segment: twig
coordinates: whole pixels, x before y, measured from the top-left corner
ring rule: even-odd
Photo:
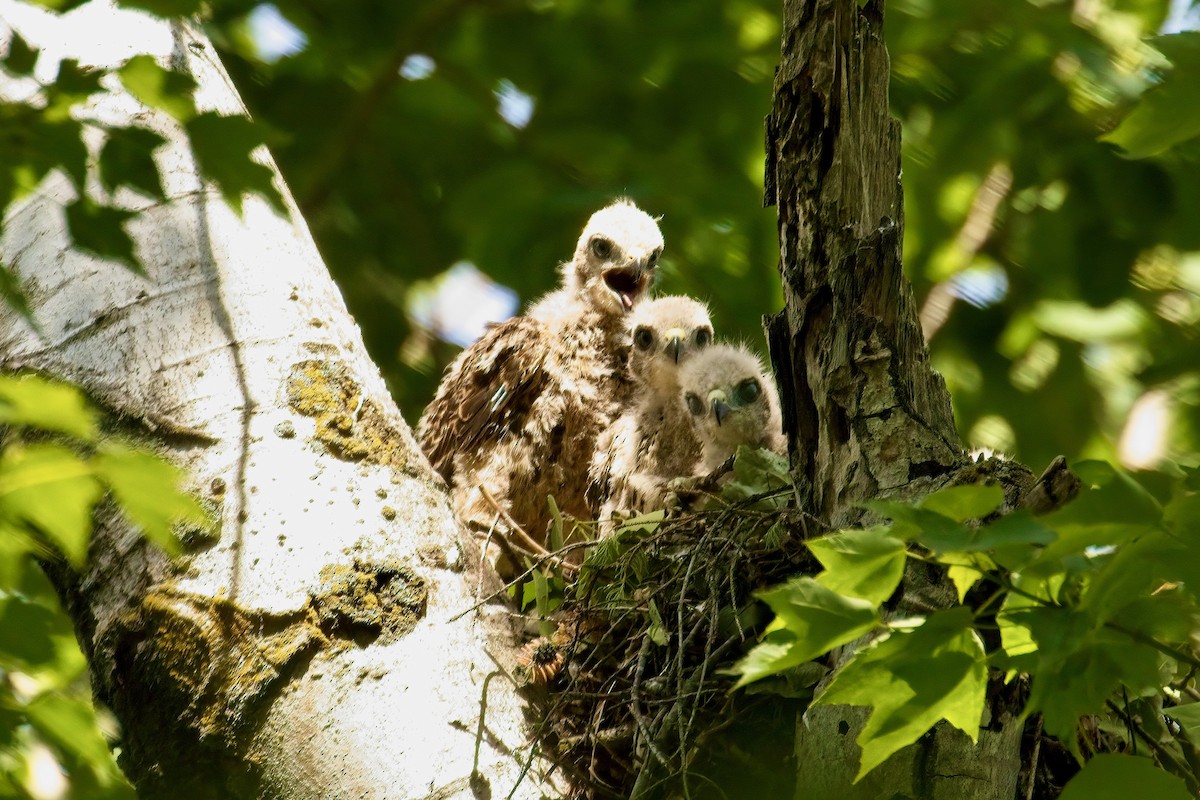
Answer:
[[[1036,720],[1033,745],[1029,760],[1029,773],[1024,795],[1024,800],[1032,800],[1036,784],[1036,778],[1044,720],[1043,715],[1037,714]]]
[[[473,605],[449,618],[446,622],[453,622],[478,609],[495,599],[506,593],[508,589],[530,575],[544,564],[548,562],[559,562],[558,554],[590,546],[591,542],[578,542],[567,546],[556,552],[537,557],[532,566],[505,584],[499,589],[486,596]]]
[[[1106,705],[1115,714],[1152,750],[1165,769],[1175,774],[1186,782],[1190,793],[1194,796],[1200,787],[1195,776],[1187,765],[1180,762],[1173,754],[1147,733],[1141,727],[1133,718],[1121,709],[1111,700],[1107,700]]]
[[[638,728],[645,738],[648,747],[650,751],[665,768],[670,769],[670,763],[654,741],[654,737],[641,711],[641,701],[640,690],[642,677],[649,654],[651,640],[647,635],[643,639],[638,655],[636,669],[632,686],[632,694],[630,708]]]
[[[578,566],[567,563],[533,539],[511,516],[483,485],[479,483],[478,488],[482,495],[494,509],[510,527],[511,531],[520,540],[522,545],[534,555],[538,557],[551,559],[557,567],[565,573],[573,574],[578,571]]]

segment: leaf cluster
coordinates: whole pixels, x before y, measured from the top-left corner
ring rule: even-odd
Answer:
[[[266,128],[245,117],[198,110],[194,98],[195,80],[183,70],[163,67],[151,56],[140,53],[109,69],[90,69],[69,58],[48,64],[48,56],[13,30],[0,64],[5,80],[22,89],[0,101],[0,217],[15,203],[30,195],[52,172],[66,179],[76,197],[65,206],[66,231],[74,248],[145,274],[145,268],[126,227],[141,209],[168,200],[163,177],[155,158],[168,142],[161,132],[137,123],[122,126],[108,123],[91,110],[100,97],[117,84],[149,108],[166,111],[190,148],[200,178],[216,186],[228,203],[240,212],[244,193],[257,193],[283,214],[283,203],[270,169],[253,158],[254,151],[266,141]],[[17,265],[0,261],[0,297],[34,323]],[[89,132],[100,132],[100,144],[88,146]],[[67,12],[78,3],[44,4]]]
[[[115,738],[115,722],[92,707],[84,660],[70,624],[37,561],[62,560],[75,570],[85,567],[95,506],[108,498],[137,530],[167,552],[179,551],[174,526],[209,527],[211,520],[197,502],[180,489],[180,471],[150,452],[103,435],[96,411],[86,403],[78,389],[31,375],[0,375],[0,797],[41,796],[55,787],[37,783],[65,771],[63,791],[71,798],[126,798],[134,795],[112,759],[107,738]]]
[[[866,706],[872,711],[857,740],[862,749],[859,778],[943,719],[975,740],[989,712],[986,702],[989,676],[1029,679],[1032,689],[1020,713],[1040,716],[1045,729],[1080,759],[1102,750],[1142,752],[1164,771],[1149,780],[1171,788],[1159,796],[1190,796],[1198,787],[1197,752],[1187,728],[1200,695],[1194,680],[1200,665],[1194,639],[1200,620],[1200,538],[1200,470],[1179,469],[1147,486],[1103,462],[1083,462],[1075,470],[1089,487],[1069,505],[1036,519],[1023,510],[995,518],[1004,496],[997,486],[950,486],[914,504],[875,501],[868,508],[892,520],[891,525],[835,532],[806,542],[824,569],[757,593],[776,615],[759,642],[738,664],[739,686],[791,671],[842,646],[856,649],[813,702]],[[904,602],[889,602],[902,585],[910,560],[936,565],[954,587],[959,604],[927,613],[906,613]],[[1066,790],[1095,798],[1126,797],[1118,788],[1144,775],[1150,762],[1133,759],[1093,760]],[[1118,723],[1099,735],[1096,721],[1115,718]],[[1113,778],[1107,789],[1097,772]]]

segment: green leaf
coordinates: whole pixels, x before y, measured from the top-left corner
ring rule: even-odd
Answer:
[[[0,516],[0,591],[16,592],[24,580],[30,569],[36,569],[31,554],[48,548],[41,546],[19,525]]]
[[[6,596],[0,595],[0,665],[7,669],[18,669],[36,677],[40,684],[66,687],[77,681],[86,669],[86,661],[79,649],[71,622],[57,606],[56,597],[38,602],[21,595],[13,594]]]
[[[65,13],[73,9],[82,6],[91,0],[30,0],[36,5],[56,11],[60,13]]]
[[[69,449],[57,445],[35,444],[26,447],[10,446],[0,454],[0,516],[29,523],[46,535],[59,548],[75,567],[81,567],[85,560],[91,528],[91,510],[103,491],[91,468]]]
[[[1032,559],[1037,553],[1027,545],[1047,545],[1056,539],[1055,533],[1038,522],[1027,512],[1019,511],[1004,516],[987,525],[976,528],[959,527],[916,536],[916,540],[938,553],[973,553],[1004,550],[1016,551],[997,558],[1011,569],[1024,560]]]
[[[1063,508],[1038,518],[1038,522],[1056,532],[1058,539],[1047,546],[1029,569],[1042,570],[1056,570],[1064,557],[1085,552],[1090,548],[1118,545],[1131,540],[1158,525],[1162,518],[1162,507],[1139,483],[1103,462],[1081,462],[1074,467],[1093,484],[1092,488],[1083,490],[1076,499]]]
[[[555,500],[552,495],[547,495],[547,502],[551,515],[552,522],[550,527],[548,539],[548,544],[550,552],[556,552],[564,547],[563,526],[563,518]]]
[[[134,254],[134,244],[122,225],[133,216],[134,212],[98,205],[86,197],[77,200],[66,207],[66,217],[69,231],[76,247],[102,258],[114,260],[139,273],[143,272]]]
[[[31,725],[48,741],[52,743],[62,752],[73,756],[83,762],[93,766],[111,764],[111,754],[97,727],[94,710],[90,704],[55,692],[48,692],[40,695],[27,704],[24,710]]]
[[[56,616],[53,611],[38,603],[29,602],[16,595],[0,596],[0,663],[10,670],[14,667],[27,669],[53,660],[55,656],[55,644],[51,636],[56,630]]]
[[[626,542],[640,539],[642,534],[650,534],[656,531],[665,518],[665,510],[657,510],[634,517],[622,523],[613,536],[619,537]]]
[[[0,263],[0,299],[12,310],[18,313],[28,325],[36,330],[39,334],[42,332],[34,316],[27,297],[19,279],[13,270]],[[0,199],[0,207],[4,200]]]
[[[918,539],[937,550],[930,542],[947,541],[956,541],[970,535],[970,531],[959,522],[934,511],[895,501],[868,501],[862,505],[893,520],[891,534],[907,541]]]
[[[31,46],[15,31],[10,31],[9,49],[2,61],[5,70],[14,75],[23,76],[31,75],[36,64],[39,51]]]
[[[185,122],[195,116],[196,112],[193,96],[196,84],[194,79],[188,74],[164,69],[150,55],[139,55],[130,59],[118,72],[121,82],[131,94],[146,106],[165,111],[178,121]]]
[[[1083,301],[1046,299],[1038,302],[1033,311],[1033,318],[1041,330],[1054,336],[1083,343],[1115,341],[1136,335],[1150,324],[1150,318],[1133,300],[1123,299],[1103,308],[1097,308]]]
[[[869,529],[843,531],[807,541],[808,547],[826,569],[815,579],[818,583],[833,592],[866,600],[876,607],[891,595],[902,578],[906,557],[906,548],[904,542],[890,535],[890,527],[878,526]]]
[[[1194,702],[1164,709],[1163,713],[1181,725],[1191,739],[1195,740],[1200,734],[1200,702]]]
[[[108,442],[98,451],[93,460],[96,473],[110,489],[122,511],[130,521],[139,527],[147,538],[168,552],[178,552],[179,544],[172,527],[179,522],[209,528],[214,524],[197,500],[182,490],[183,473],[168,462],[152,453],[134,449],[114,442]]]
[[[1026,712],[1043,712],[1046,731],[1060,739],[1078,755],[1079,751],[1075,731],[1078,719],[1084,715],[1102,713],[1107,699],[1122,686],[1130,697],[1157,694],[1161,682],[1159,671],[1160,656],[1156,650],[1110,628],[1094,628],[1090,615],[1062,608],[1035,608],[1012,614],[1015,620],[1027,626],[1037,644],[1036,655],[1022,660],[1034,678]]]
[[[1093,756],[1080,772],[1066,784],[1060,796],[1060,800],[1129,800],[1133,798],[1152,798],[1156,800],[1187,800],[1192,797],[1185,784],[1178,778],[1166,772],[1147,758],[1104,753]]]
[[[791,484],[787,457],[764,448],[751,448],[741,444],[737,450],[731,478],[722,487],[721,494],[723,499],[732,503],[739,502],[764,493],[780,489]],[[768,507],[779,507],[786,502],[786,498],[766,498],[762,504]]]
[[[1080,608],[1089,612],[1097,622],[1108,621],[1131,604],[1146,598],[1172,581],[1184,582],[1194,589],[1200,586],[1200,551],[1186,541],[1159,531],[1154,531],[1126,544],[1108,560],[1092,579],[1080,603]]]
[[[75,59],[65,59],[60,62],[56,80],[48,87],[48,91],[57,96],[59,102],[67,102],[74,104],[97,92],[101,91],[100,81],[105,73],[101,70],[90,67],[81,67]]]
[[[109,128],[99,156],[99,176],[104,189],[111,194],[116,192],[119,187],[126,186],[154,199],[165,200],[165,195],[158,169],[153,159],[152,151],[167,141],[158,134],[142,127]]]
[[[989,485],[964,485],[944,488],[923,498],[920,503],[920,507],[943,515],[959,522],[981,518],[996,510],[1004,500],[1003,490],[999,486]]]
[[[947,577],[955,587],[958,602],[964,602],[966,595],[988,569],[994,568],[994,563],[985,557],[975,556],[959,563],[949,563],[942,561],[947,567]]]
[[[93,442],[97,434],[97,417],[78,388],[68,384],[51,381],[34,374],[18,375],[0,375],[0,423],[62,433],[85,442]]]
[[[652,599],[648,605],[647,611],[651,622],[646,634],[654,643],[660,646],[665,645],[669,639],[669,635],[660,613],[655,603]]]
[[[914,742],[942,718],[977,741],[986,693],[987,665],[983,645],[971,627],[973,620],[969,609],[960,607],[930,615],[923,624],[907,632],[898,630],[856,655],[837,675],[815,703],[860,705],[873,709],[857,741],[863,752],[857,780],[903,747]]]
[[[201,0],[119,0],[118,6],[144,10],[163,18],[186,17],[199,13],[203,5]]]
[[[874,604],[864,600],[840,595],[822,586],[808,576],[756,593],[777,615],[762,642],[751,650],[733,669],[741,675],[738,687],[797,665],[868,633],[878,622]]]
[[[66,116],[66,111],[53,119],[47,110],[36,109],[23,103],[0,102],[0,204],[4,204],[34,190],[49,171],[58,167],[68,175],[77,189],[83,185],[86,177],[88,152],[81,138],[81,123]]]
[[[241,213],[243,196],[248,192],[259,195],[281,214],[286,214],[282,198],[273,182],[274,174],[268,167],[252,159],[252,151],[265,142],[265,129],[244,116],[238,115],[222,116],[214,112],[204,112],[185,122],[197,163],[205,179],[217,185],[226,201],[237,213]]]
[[[1144,158],[1158,154],[1200,135],[1200,33],[1190,31],[1182,33],[1156,37],[1149,41],[1174,65],[1172,71],[1163,78],[1161,83],[1145,92],[1137,105],[1118,127],[1100,138],[1120,146],[1129,158]]]

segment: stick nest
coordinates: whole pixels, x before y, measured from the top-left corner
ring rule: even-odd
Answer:
[[[754,641],[770,616],[754,600],[753,591],[801,572],[815,572],[820,568],[801,542],[817,532],[814,520],[789,507],[792,493],[785,460],[766,451],[743,451],[720,481],[701,481],[683,502],[704,496],[705,509],[653,513],[631,520],[593,545],[557,614],[554,634],[530,643],[522,656],[523,674],[531,686],[545,688],[533,694],[540,719],[539,739],[570,777],[579,798],[625,798],[661,794],[667,780],[685,780],[707,735],[731,719],[726,706],[734,701],[732,666]]]

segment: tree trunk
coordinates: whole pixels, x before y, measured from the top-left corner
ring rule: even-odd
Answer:
[[[865,512],[857,504],[874,497],[919,497],[944,484],[965,461],[943,380],[930,368],[910,286],[902,274],[903,208],[900,175],[900,131],[888,107],[889,61],[883,39],[883,0],[785,0],[781,63],[776,74],[773,109],[767,119],[766,203],[777,204],[785,310],[768,322],[768,338],[783,400],[784,420],[802,509],[834,528],[860,523]],[[859,761],[854,739],[865,717],[858,708],[817,706],[796,726],[797,797],[1013,798],[1015,793],[1022,726],[1009,718],[993,720],[975,748],[964,735],[942,724],[918,743],[903,750],[858,785],[851,785]],[[939,581],[906,579],[904,605],[934,607],[946,599]]]
[[[109,125],[149,127],[170,141],[156,155],[170,201],[159,205],[124,189],[114,199],[139,214],[127,225],[148,275],[70,249],[62,212],[75,190],[57,173],[7,215],[0,256],[15,269],[32,304],[37,331],[7,309],[0,310],[0,368],[37,370],[81,384],[107,410],[116,432],[149,440],[183,467],[219,518],[218,533],[186,535],[187,554],[174,562],[142,541],[115,513],[101,513],[87,568],[79,575],[57,567],[55,577],[90,661],[96,694],[114,709],[123,727],[123,765],[144,798],[295,798],[536,797],[550,791],[523,727],[523,703],[498,664],[511,666],[515,653],[507,616],[500,607],[472,608],[484,593],[476,549],[453,520],[442,485],[420,454],[289,197],[287,219],[257,198],[247,198],[240,217],[200,178],[180,126],[167,114],[141,106],[114,81],[80,113]],[[210,44],[199,33],[95,2],[60,18],[6,1],[0,8],[0,35],[10,25],[45,53],[104,68],[142,51],[195,75],[201,109],[245,113]],[[0,76],[0,97],[27,98],[38,90],[32,81]]]

